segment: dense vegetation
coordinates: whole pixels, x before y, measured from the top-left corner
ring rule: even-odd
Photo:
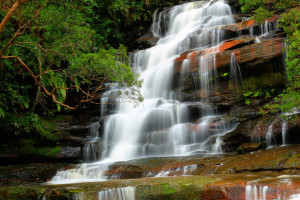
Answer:
[[[288,81],[287,89],[280,95],[275,99],[277,103],[268,105],[267,109],[274,111],[279,109],[283,112],[292,112],[294,108],[298,108],[300,104],[300,4],[298,0],[238,0],[242,6],[241,8],[243,12],[249,12],[253,13],[252,18],[261,23],[273,15],[278,14],[282,16],[279,22],[278,27],[283,29],[287,37],[286,43],[287,47],[283,50],[287,53],[286,64],[287,68],[286,69]]]
[[[130,88],[128,92],[116,94],[128,101],[138,102],[143,100],[139,90],[141,82],[132,72],[128,64],[127,47],[134,49],[134,39],[144,32],[151,21],[153,11],[159,7],[173,5],[176,1],[112,0],[72,0],[68,1],[62,0],[1,0],[0,5],[0,58],[0,125],[2,137],[6,137],[0,146],[6,142],[28,137],[40,137],[47,140],[56,141],[56,137],[50,120],[43,120],[43,116],[54,116],[58,112],[69,112],[73,110],[81,110],[89,107],[93,104],[99,104],[99,95],[110,87],[112,83]],[[142,22],[146,26],[141,26]]]

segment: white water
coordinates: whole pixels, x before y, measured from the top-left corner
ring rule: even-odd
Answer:
[[[267,147],[269,148],[274,145],[276,144],[273,142],[272,130],[273,132],[273,124],[271,124],[268,128],[268,130],[265,137],[267,138],[265,138],[267,143]]]
[[[115,200],[113,199],[120,200],[135,200],[136,187],[125,187],[123,188],[114,188],[99,192],[98,195],[98,200]]]
[[[99,141],[100,139],[98,134],[99,122],[95,122],[91,124],[89,128],[89,134],[90,138],[89,142],[86,142],[84,146],[83,155],[84,161],[97,161],[99,158],[99,152],[98,154],[99,146]]]
[[[239,92],[238,87],[243,85],[242,76],[242,75],[238,62],[237,63],[236,58],[234,53],[233,51],[231,55],[230,68],[230,77],[233,82],[234,82],[234,86],[237,92],[238,90]]]
[[[223,32],[217,26],[233,24],[234,20],[229,6],[222,1],[209,0],[189,3],[174,7],[170,10],[155,14],[152,30],[155,36],[160,37],[157,45],[149,49],[137,52],[132,57],[132,64],[134,71],[141,73],[141,77],[144,81],[141,90],[145,99],[142,106],[136,107],[129,103],[124,102],[117,105],[116,113],[107,117],[105,123],[101,149],[101,161],[97,163],[84,164],[75,169],[58,172],[50,183],[75,182],[105,179],[104,172],[111,162],[122,161],[152,156],[180,156],[193,154],[198,152],[215,153],[222,153],[220,137],[235,128],[236,124],[230,124],[214,113],[209,106],[202,115],[207,115],[194,122],[190,122],[189,116],[188,105],[180,102],[173,98],[172,86],[174,61],[181,53],[192,48],[201,49],[213,47],[213,52],[199,58],[199,75],[202,101],[209,103],[209,98],[213,86],[219,84],[213,79],[216,75],[215,62],[215,55],[223,39]],[[100,115],[105,115],[107,111],[104,105]],[[189,67],[188,59],[181,70]],[[104,96],[103,103],[108,101],[107,96]],[[237,70],[234,70],[237,75]]]
[[[285,120],[282,124],[282,145],[286,145],[287,144],[286,139],[287,141],[287,123]]]
[[[178,167],[174,169],[165,170],[165,171],[163,170],[153,177],[166,177],[172,174],[172,173],[178,175],[183,176],[181,175],[185,176],[190,174],[194,171],[193,170],[197,169],[197,165],[188,165],[184,166]],[[153,175],[151,174],[146,175],[149,177]]]
[[[270,22],[267,20],[262,24],[261,24],[259,28],[260,30],[260,35],[256,36],[254,34],[254,31],[252,26],[249,30],[249,33],[250,37],[254,37],[255,36],[255,41],[256,43],[260,43],[262,38],[263,37],[267,35],[272,31],[276,30],[277,24],[279,23],[275,22]]]

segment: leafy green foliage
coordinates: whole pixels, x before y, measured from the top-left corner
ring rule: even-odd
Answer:
[[[275,12],[279,11],[283,9],[285,10],[286,8],[291,7],[298,5],[299,2],[296,0],[247,0],[239,0],[239,2],[242,6],[241,8],[242,12],[247,13],[252,13],[252,17],[251,18],[256,20],[258,23],[262,23],[267,19],[273,16]]]
[[[142,99],[138,89],[141,83],[133,74],[128,64],[128,60],[126,48],[121,45],[119,49],[107,48],[99,43],[101,33],[97,32],[92,26],[94,22],[91,17],[95,15],[95,9],[100,5],[105,6],[109,5],[109,10],[118,13],[123,10],[122,15],[125,15],[132,6],[138,6],[134,13],[142,12],[141,1],[128,2],[112,1],[105,1],[101,2],[91,1],[64,1],[60,0],[46,4],[39,14],[31,23],[27,30],[15,40],[16,41],[5,50],[4,55],[19,57],[28,67],[31,71],[31,73],[25,70],[14,60],[1,60],[1,74],[3,82],[0,88],[1,94],[9,93],[8,97],[4,95],[0,97],[0,113],[3,118],[6,112],[18,112],[20,106],[22,110],[29,109],[36,105],[35,95],[40,98],[43,97],[44,107],[50,107],[50,113],[53,108],[49,104],[51,98],[45,98],[48,95],[57,102],[56,106],[59,112],[64,104],[68,99],[68,93],[72,92],[72,95],[83,96],[79,93],[85,94],[83,99],[96,97],[100,92],[104,90],[101,86],[104,82],[116,82],[124,86],[130,87],[134,88],[130,94],[130,98],[138,101]],[[12,36],[12,33],[18,30],[19,17],[16,13],[1,36],[1,46],[5,46]],[[37,5],[33,2],[29,2],[23,5],[21,11],[20,25],[26,23],[34,16],[37,11]],[[42,94],[37,90],[35,81],[39,82],[41,91],[47,95]],[[72,103],[71,107],[81,102],[78,96]],[[5,10],[1,10],[1,15],[5,17]],[[39,1],[39,7],[46,1]],[[36,77],[36,80],[32,80],[32,73]],[[137,19],[136,15],[132,20],[133,21]],[[21,77],[25,81],[20,81]]]
[[[283,29],[287,35],[288,39],[287,43],[288,45],[286,49],[287,53],[286,63],[287,67],[288,87],[277,99],[278,102],[280,102],[279,108],[284,112],[292,112],[294,108],[299,108],[300,100],[300,29],[299,31],[300,23],[300,8],[294,8],[288,12],[284,13],[282,19],[280,20],[279,27],[283,28]]]
[[[279,110],[279,109],[283,112],[293,112],[294,109],[299,109],[300,99],[300,32],[300,6],[299,1],[295,0],[281,0],[277,1],[271,0],[238,0],[242,6],[242,12],[249,12],[254,11],[254,19],[261,23],[267,18],[272,16],[273,12],[283,12],[282,17],[279,23],[278,27],[283,29],[287,36],[287,47],[283,50],[286,51],[286,70],[288,81],[287,89],[275,99],[276,104],[269,104],[265,109],[275,112]]]
[[[239,3],[243,6],[241,7],[242,11],[243,12],[249,12],[258,8],[264,6],[264,1],[266,0],[239,0]]]
[[[111,0],[95,1],[96,0],[89,2],[90,10],[89,15],[92,20],[93,26],[97,33],[102,33],[98,35],[97,42],[105,46],[112,46],[116,48],[122,43],[128,46],[132,41],[132,37],[139,33],[139,25],[140,21],[151,21],[151,12],[146,12],[144,4],[144,0]]]
[[[58,111],[66,111],[64,104],[74,108],[82,102],[93,103],[93,98],[98,98],[112,83],[129,88],[123,93],[115,93],[124,100],[135,102],[143,101],[140,91],[141,81],[132,73],[128,63],[127,49],[121,43],[130,43],[130,34],[141,20],[150,19],[150,13],[144,10],[144,1],[140,0],[131,1],[127,0],[98,1],[93,0],[50,1],[42,8],[37,17],[33,19],[24,32],[16,38],[0,56],[0,123],[2,139],[0,143],[1,150],[8,149],[15,153],[17,147],[19,153],[51,156],[60,150],[56,145],[60,134],[51,120],[44,120],[41,114],[52,115]],[[18,12],[14,13],[0,35],[0,51],[7,45],[19,28],[19,23],[22,27],[33,18],[40,7],[47,1],[45,0],[38,1],[29,1],[21,5],[20,19]],[[0,6],[0,18],[4,19],[13,1]],[[18,59],[1,59],[5,56],[12,56],[21,60],[28,66],[27,70]],[[40,147],[40,141],[48,142],[50,147]]]
[[[8,113],[6,117],[5,118],[0,120],[0,126],[3,133],[14,133],[15,136],[26,137],[38,136],[38,137],[54,141],[58,139],[58,135],[56,133],[55,128],[57,128],[53,126],[49,120],[44,120],[40,118],[37,114],[30,112],[26,113],[20,114],[14,114]]]
[[[273,16],[273,12],[265,9],[261,7],[260,7],[254,11],[254,16],[253,14],[252,19],[255,19],[258,23],[262,23],[267,19]]]
[[[260,89],[253,91],[252,89],[251,91],[249,90],[244,92],[243,94],[243,98],[245,102],[246,105],[250,105],[251,104],[251,100],[259,98],[270,98],[276,94],[277,94],[277,90],[275,89]]]

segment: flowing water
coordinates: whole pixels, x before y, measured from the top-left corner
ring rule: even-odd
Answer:
[[[266,134],[265,138],[267,145],[268,148],[272,147],[276,142],[273,141],[274,139],[272,135],[273,128],[273,124],[271,124],[268,128],[268,130]]]
[[[287,123],[285,120],[282,124],[282,145],[286,145],[287,143],[287,130],[288,126],[287,128]]]
[[[300,197],[300,190],[295,183],[295,186],[294,184],[293,177],[298,177],[296,176],[288,176],[284,175],[282,176],[278,176],[276,180],[277,184],[273,185],[267,183],[270,182],[271,178],[261,179],[253,181],[248,182],[245,193],[246,200],[298,200]]]
[[[198,153],[222,153],[221,142],[221,136],[233,130],[237,124],[228,123],[211,108],[209,99],[211,92],[219,83],[213,80],[217,73],[215,66],[215,56],[224,38],[224,32],[218,27],[235,23],[230,7],[223,1],[210,0],[183,4],[164,11],[155,13],[152,28],[153,34],[160,38],[156,46],[137,52],[131,56],[131,64],[135,72],[140,73],[143,80],[142,93],[145,99],[141,106],[135,107],[130,103],[125,102],[117,104],[114,110],[114,114],[109,113],[106,103],[109,101],[109,94],[115,91],[115,88],[107,92],[100,101],[104,104],[101,109],[101,116],[104,120],[104,131],[100,136],[95,128],[95,136],[85,147],[85,161],[99,161],[89,164],[85,163],[74,169],[58,172],[51,183],[58,183],[105,180],[104,172],[113,162],[130,160],[144,157],[167,156],[183,156]],[[200,88],[202,105],[202,117],[195,121],[190,121],[189,103],[183,103],[174,97],[173,82],[174,59],[184,52],[190,49],[201,50],[211,48],[209,52],[199,58],[198,75],[195,79],[195,87]],[[233,54],[232,57],[234,62],[231,76],[237,82],[240,75],[240,71]],[[183,62],[182,73],[190,67],[189,55]],[[181,85],[185,77],[180,77]]]
[[[236,89],[236,91],[239,91],[239,88],[238,87],[243,85],[242,79],[242,75],[238,62],[236,62],[236,58],[234,52],[231,54],[230,67],[230,77],[234,83],[234,85]]]
[[[125,187],[123,188],[114,188],[99,192],[98,195],[98,199],[101,200],[110,200],[114,199],[119,200],[135,200],[136,187]]]

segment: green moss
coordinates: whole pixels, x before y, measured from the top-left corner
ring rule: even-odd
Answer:
[[[173,186],[168,183],[161,185],[161,190],[163,195],[165,195],[172,194],[177,192],[177,189]]]
[[[247,79],[243,80],[243,87],[244,91],[256,91],[260,89],[271,88],[276,88],[277,86],[284,85],[284,78],[281,73],[266,73],[255,77],[251,77]]]
[[[60,152],[60,148],[58,147],[36,147],[32,144],[28,143],[19,150],[21,154],[26,155],[38,155],[50,157],[54,156],[56,153]]]
[[[291,168],[300,166],[300,154],[297,155],[294,155],[288,158],[287,162],[286,160],[286,165],[289,165],[285,167]]]

